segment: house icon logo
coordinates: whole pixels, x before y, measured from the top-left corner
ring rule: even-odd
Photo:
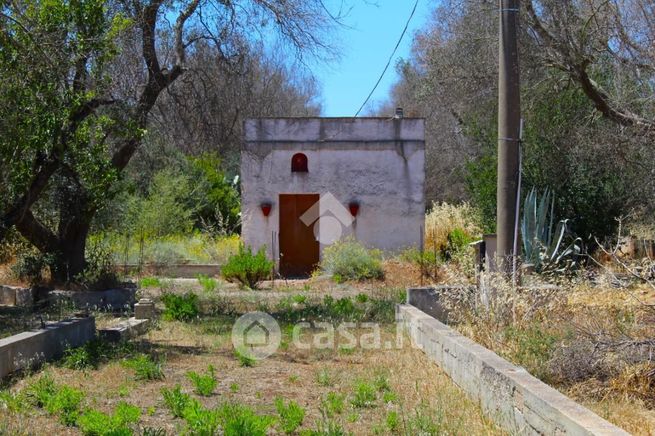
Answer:
[[[331,193],[327,192],[320,197],[319,201],[310,207],[299,219],[308,227],[313,225],[313,231],[316,238],[322,245],[330,245],[340,240],[344,229],[349,227],[354,223],[354,218],[346,207]]]
[[[235,323],[232,330],[232,342],[235,350],[241,354],[253,359],[260,360],[264,359],[275,353],[279,346],[281,341],[281,334],[279,326],[275,319],[266,313],[260,312],[250,312],[240,317]]]

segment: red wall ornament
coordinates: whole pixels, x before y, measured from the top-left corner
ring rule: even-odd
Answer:
[[[272,204],[270,203],[262,203],[260,206],[263,214],[266,218],[267,217],[269,216],[272,209]]]
[[[348,206],[350,212],[353,217],[356,217],[358,214],[360,206],[358,202],[350,202]]]

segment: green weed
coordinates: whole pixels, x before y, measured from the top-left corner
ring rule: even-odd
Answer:
[[[305,409],[298,405],[296,402],[292,401],[285,405],[284,400],[279,397],[275,399],[275,406],[279,416],[279,423],[282,430],[287,434],[292,434],[302,425],[305,415]]]
[[[195,391],[198,395],[205,396],[211,396],[214,392],[217,385],[217,381],[215,376],[215,372],[213,366],[209,365],[208,369],[207,374],[199,374],[193,371],[188,371],[187,376],[191,381],[194,385]]]
[[[165,306],[163,314],[164,319],[170,320],[189,321],[198,317],[199,311],[199,303],[198,296],[191,292],[187,292],[186,294],[182,295],[171,293],[164,293],[161,298]]]
[[[183,417],[183,414],[185,409],[189,403],[190,399],[189,395],[181,391],[181,387],[178,383],[174,388],[170,389],[166,388],[162,388],[161,392],[166,406],[174,417],[179,418]]]
[[[377,390],[375,386],[369,383],[364,381],[359,381],[355,386],[351,403],[354,407],[359,408],[368,408],[375,407],[375,403],[377,398],[376,394]]]
[[[164,378],[164,374],[162,368],[162,363],[154,360],[149,355],[141,354],[124,361],[124,365],[134,371],[136,380],[160,380]]]
[[[159,279],[156,277],[143,277],[139,282],[139,286],[142,288],[150,288],[161,287],[161,283]]]

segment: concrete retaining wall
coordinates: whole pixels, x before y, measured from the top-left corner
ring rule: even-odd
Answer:
[[[95,337],[95,320],[92,316],[87,318],[76,318],[55,323],[48,323],[44,329],[20,333],[0,340],[0,379],[15,371],[29,367],[57,357],[61,356],[66,348],[71,347],[81,346]]]
[[[129,309],[134,306],[136,299],[136,288],[120,288],[103,291],[78,291],[56,290],[50,291],[46,296],[48,304],[60,302],[70,302],[75,308],[82,309],[93,309],[119,311]]]
[[[398,305],[397,310],[397,321],[403,323],[413,342],[433,360],[470,396],[479,402],[484,412],[501,427],[512,433],[535,435],[627,435],[630,434],[613,425],[529,374],[525,369],[513,365],[492,352],[460,334],[426,313],[410,305]]]

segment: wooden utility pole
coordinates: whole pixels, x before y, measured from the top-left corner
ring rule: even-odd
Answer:
[[[515,242],[515,234],[517,215],[520,156],[519,152],[521,123],[519,59],[518,50],[519,0],[499,0],[500,6],[499,82],[498,135],[498,169],[497,192],[497,254],[498,264],[501,270],[509,273],[513,273]]]

